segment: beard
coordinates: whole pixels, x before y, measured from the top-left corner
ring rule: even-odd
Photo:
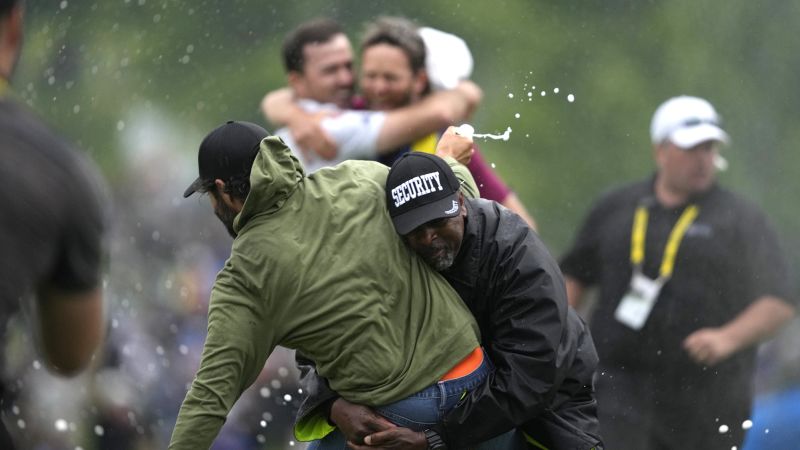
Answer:
[[[450,247],[445,242],[432,244],[422,257],[435,271],[442,271],[449,268],[454,262],[457,255],[457,250]]]
[[[215,214],[225,227],[229,235],[234,238],[238,235],[234,230],[233,226],[234,220],[237,214],[235,210],[227,206],[224,202],[220,201],[214,211]]]

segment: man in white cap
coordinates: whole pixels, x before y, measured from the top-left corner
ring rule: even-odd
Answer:
[[[716,184],[715,177],[720,160],[719,148],[729,140],[712,105],[702,98],[683,96],[669,99],[656,110],[650,128],[657,170],[651,178],[606,193],[595,204],[561,263],[571,304],[578,305],[586,287],[599,286],[598,300],[590,322],[601,363],[597,387],[601,430],[609,449],[730,448],[741,445],[744,433],[742,423],[749,418],[752,395],[751,383],[757,346],[793,317],[795,306],[789,302],[790,291],[788,272],[776,234],[758,207]]]

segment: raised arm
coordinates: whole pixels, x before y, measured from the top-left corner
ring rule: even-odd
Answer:
[[[389,112],[378,136],[376,147],[379,153],[384,153],[390,151],[438,130],[465,120],[472,114],[480,102],[482,95],[480,88],[474,83],[470,81],[462,81],[452,90],[434,92],[415,104]]]

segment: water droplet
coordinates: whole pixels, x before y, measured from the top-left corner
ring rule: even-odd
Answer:
[[[269,388],[267,387],[262,387],[259,392],[260,392],[261,397],[265,398],[269,398],[271,396],[271,392]]]
[[[62,0],[60,3],[60,9],[63,10],[67,8],[68,4],[67,0]]]
[[[26,424],[24,420],[22,419],[18,419],[17,424],[18,428],[23,429],[27,428],[26,427]]]
[[[161,356],[163,356],[165,352],[163,347],[160,345],[159,344],[156,348],[156,353]]]
[[[80,105],[77,105],[77,104],[73,106],[73,112],[74,114],[78,114],[80,111]]]
[[[729,431],[729,427],[727,425],[723,424],[722,426],[721,424],[718,430],[720,434],[724,434],[728,432]]]
[[[267,421],[265,420],[261,420],[260,422],[260,426],[263,428],[265,428],[267,425]]]
[[[103,436],[104,434],[104,428],[100,425],[95,425],[94,429],[94,433],[99,436]]]
[[[68,428],[68,424],[66,420],[62,419],[57,419],[54,424],[56,430],[62,432],[67,430]]]
[[[491,166],[493,169],[497,167],[496,166],[495,163],[491,163]]]
[[[187,355],[188,353],[188,347],[185,345],[181,344],[179,347],[179,353],[183,355]]]
[[[41,364],[38,360],[34,360],[32,364],[32,368],[33,366],[34,370],[38,370],[41,369],[42,365]]]
[[[259,443],[262,444],[266,443],[266,437],[260,434],[256,436],[256,438]]]
[[[273,379],[270,383],[271,387],[274,389],[280,389],[282,385],[280,381],[281,380]]]
[[[743,430],[747,430],[751,428],[753,426],[753,422],[750,420],[745,420],[742,424],[742,428]]]
[[[512,93],[508,93],[508,98],[514,98],[514,94]]]
[[[575,98],[573,94],[570,94],[567,96],[567,100],[570,102],[574,102]]]
[[[283,377],[287,377],[289,374],[289,370],[285,367],[280,367],[278,370],[278,372],[279,376]]]
[[[515,116],[515,118],[520,118],[520,114],[518,113],[516,113]]]
[[[555,94],[559,93],[560,89],[557,87],[553,89],[553,91]]]
[[[289,394],[285,394],[283,397],[284,401],[289,402],[293,401],[292,400],[292,396]]]
[[[125,127],[125,125],[124,121],[120,121],[122,120],[118,121],[116,127],[118,131],[122,131]]]
[[[542,97],[546,96],[546,91],[542,90],[540,93],[540,94]]]

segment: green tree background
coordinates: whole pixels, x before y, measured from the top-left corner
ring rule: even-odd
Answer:
[[[109,176],[126,171],[118,149],[120,120],[124,122],[133,108],[153,109],[181,124],[174,132],[183,146],[163,150],[192,154],[202,133],[230,117],[264,123],[256,107],[263,93],[284,83],[278,47],[284,34],[299,22],[315,16],[330,16],[344,23],[355,43],[364,23],[380,14],[401,15],[457,34],[467,39],[476,60],[474,79],[485,90],[485,99],[473,122],[479,131],[514,130],[510,142],[482,142],[485,153],[537,217],[544,236],[556,252],[564,249],[592,198],[614,184],[646,175],[652,168],[648,129],[653,110],[665,98],[682,93],[705,97],[717,106],[734,141],[725,153],[731,164],[722,182],[763,205],[778,226],[791,259],[798,261],[800,216],[792,200],[799,192],[800,90],[796,87],[800,64],[796,32],[800,17],[800,3],[773,0],[565,1],[496,0],[491,2],[398,1],[188,1],[120,0],[105,2],[64,1],[60,2],[28,1],[27,43],[15,84],[36,110],[87,150]],[[576,97],[572,104],[565,100],[570,92]]]

